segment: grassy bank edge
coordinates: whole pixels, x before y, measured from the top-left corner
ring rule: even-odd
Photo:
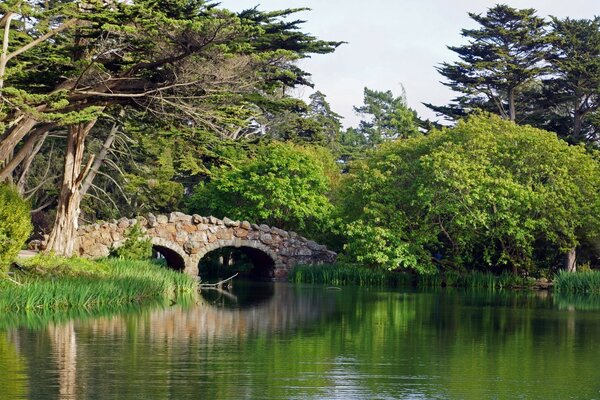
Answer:
[[[500,275],[496,275],[490,272],[472,271],[464,273],[453,272],[431,275],[416,275],[407,273],[365,268],[354,264],[337,263],[332,265],[296,265],[289,275],[289,281],[296,283],[322,284],[338,286],[346,286],[350,285],[359,286],[388,288],[407,287],[435,288],[444,286],[480,289],[532,288],[536,285],[534,278],[520,277],[507,272]]]
[[[79,258],[65,258],[49,256],[38,256],[25,260],[18,260],[19,267],[13,270],[12,281],[0,278],[0,312],[27,312],[44,313],[49,311],[60,312],[72,310],[79,310],[87,312],[104,311],[119,312],[132,306],[158,303],[165,304],[188,301],[197,294],[198,282],[190,276],[162,267],[150,261],[135,261],[110,258],[97,261],[92,261]]]

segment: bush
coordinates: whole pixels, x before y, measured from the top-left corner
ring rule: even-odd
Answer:
[[[112,250],[111,256],[131,260],[146,260],[152,258],[152,244],[150,239],[144,238],[144,234],[139,225],[135,224],[126,232],[126,239],[122,246]]]
[[[12,187],[0,183],[0,272],[5,272],[31,234],[32,228],[30,217],[30,207],[19,195]]]

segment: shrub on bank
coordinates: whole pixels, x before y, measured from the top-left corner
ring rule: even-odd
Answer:
[[[10,264],[14,259],[28,238],[31,233],[32,229],[30,218],[30,209],[28,204],[19,195],[13,187],[4,184],[0,184],[0,272],[5,272]]]
[[[115,249],[111,253],[112,256],[124,259],[133,260],[149,260],[152,256],[152,244],[150,239],[144,238],[144,234],[141,228],[137,223],[127,230],[126,239],[123,244],[123,245]]]

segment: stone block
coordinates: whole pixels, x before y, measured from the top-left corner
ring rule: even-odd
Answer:
[[[248,230],[241,227],[234,229],[234,235],[239,238],[244,238],[248,237],[249,232]]]
[[[296,254],[299,256],[310,256],[312,255],[312,251],[310,249],[306,248],[300,248],[297,252]]]
[[[271,228],[267,225],[265,224],[261,224],[259,227],[260,231],[264,232],[269,233],[271,232]]]
[[[267,245],[273,243],[273,238],[271,234],[269,233],[264,233],[264,232],[260,234],[260,241]]]
[[[217,238],[220,239],[227,240],[231,240],[233,236],[233,233],[231,229],[220,229],[217,233]]]
[[[199,253],[200,247],[197,242],[188,241],[183,244],[183,248],[186,253],[192,255],[190,254],[195,254]]]
[[[224,217],[223,220],[224,225],[227,227],[233,227],[235,223],[235,222],[227,217]]]
[[[155,215],[151,213],[150,212],[147,216],[148,226],[151,227],[156,227],[158,224],[157,219]]]
[[[192,233],[197,231],[197,225],[185,224],[182,226],[182,230],[183,230],[188,233]]]
[[[206,232],[197,232],[193,235],[193,239],[198,242],[205,243],[209,242],[208,241],[208,238]]]
[[[243,221],[242,223],[241,221],[240,227],[244,229],[249,230],[251,229],[251,224],[247,221]]]
[[[157,223],[163,225],[168,223],[169,222],[169,218],[165,215],[160,215],[156,216]]]

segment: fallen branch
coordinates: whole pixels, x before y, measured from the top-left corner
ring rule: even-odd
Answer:
[[[231,280],[237,276],[239,274],[237,273],[232,276],[231,277],[219,282],[212,284],[199,284],[200,288],[213,288],[222,286],[225,283]]]
[[[4,278],[10,282],[19,286],[22,286],[23,284],[13,279],[7,274],[5,274]]]

